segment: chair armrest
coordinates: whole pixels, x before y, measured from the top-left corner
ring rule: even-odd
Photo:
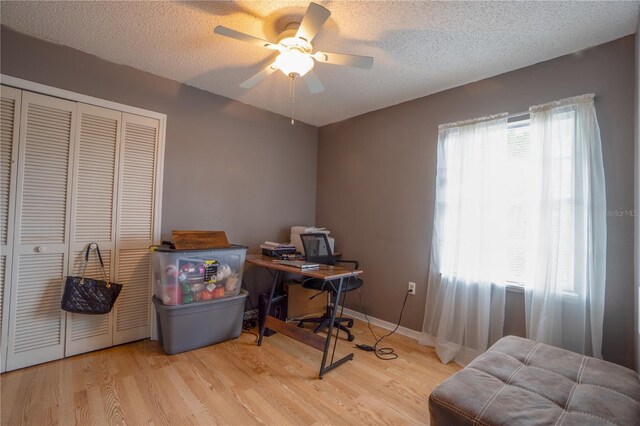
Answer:
[[[354,269],[359,269],[359,261],[353,260],[345,260],[341,259],[339,260],[335,260],[335,263],[350,263],[354,265]]]

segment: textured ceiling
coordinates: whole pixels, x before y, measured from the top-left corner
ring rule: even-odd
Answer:
[[[333,13],[313,42],[315,48],[323,51],[374,56],[375,61],[371,71],[316,63],[314,70],[327,89],[312,96],[300,81],[296,90],[296,117],[302,121],[319,126],[519,68],[610,41],[635,32],[637,27],[639,2],[406,2],[318,1]],[[288,78],[278,71],[253,89],[243,90],[239,84],[270,63],[274,52],[213,34],[212,29],[219,24],[275,42],[278,34],[288,22],[299,20],[309,3],[296,1],[212,2],[4,2],[0,4],[1,23],[24,33],[72,47],[117,63],[124,64],[284,115],[290,115]]]

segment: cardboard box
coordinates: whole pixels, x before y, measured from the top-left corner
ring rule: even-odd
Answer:
[[[321,294],[310,300],[310,298],[318,293],[317,291],[304,288],[300,284],[296,283],[294,284],[287,284],[285,287],[285,291],[287,291],[288,295],[287,319],[300,318],[308,316],[320,316],[325,312],[327,301],[327,294]]]

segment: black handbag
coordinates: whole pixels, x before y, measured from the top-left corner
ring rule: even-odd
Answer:
[[[106,314],[110,312],[122,288],[122,285],[109,281],[104,266],[99,247],[97,243],[90,243],[87,247],[84,258],[84,263],[82,276],[67,276],[65,284],[64,291],[61,302],[61,309],[72,313],[93,314]],[[104,280],[85,278],[86,269],[89,259],[89,254],[93,246],[98,256],[104,279]]]

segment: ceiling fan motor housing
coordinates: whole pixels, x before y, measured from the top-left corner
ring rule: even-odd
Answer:
[[[300,37],[296,37],[296,29],[288,29],[280,33],[278,43],[286,48],[297,47],[302,51],[306,53],[311,53],[313,48],[311,43]]]

